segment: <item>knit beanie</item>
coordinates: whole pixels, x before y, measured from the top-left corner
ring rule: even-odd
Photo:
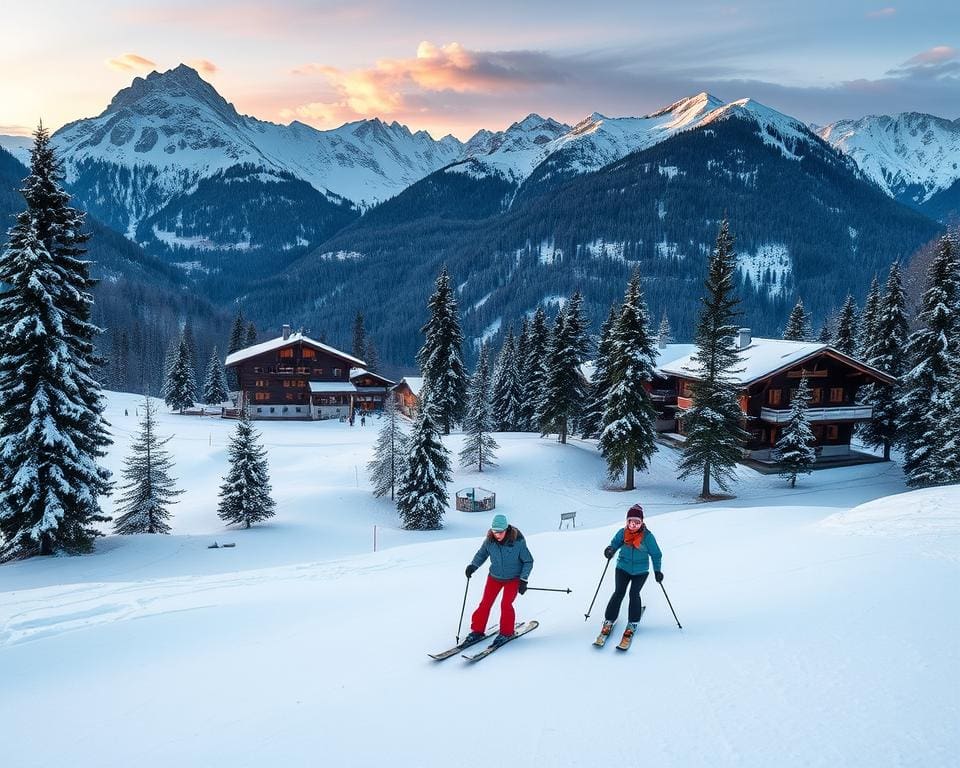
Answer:
[[[644,516],[643,509],[640,504],[635,504],[629,508],[626,516],[627,520],[633,518],[637,518],[642,521]]]
[[[504,514],[496,514],[493,519],[490,527],[493,532],[500,532],[506,530],[509,524],[507,518]]]

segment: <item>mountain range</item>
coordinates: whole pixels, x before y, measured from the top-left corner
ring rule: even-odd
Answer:
[[[596,112],[573,126],[534,113],[501,131],[480,130],[466,142],[372,119],[324,132],[296,122],[283,127],[240,114],[195,72],[184,66],[136,79],[99,116],[66,125],[53,136],[75,202],[141,247],[146,257],[176,266],[200,294],[225,307],[239,303],[261,326],[293,321],[344,345],[355,312],[363,311],[384,359],[400,367],[411,365],[433,275],[446,262],[457,278],[468,337],[492,338],[540,304],[553,305],[578,287],[584,290],[590,315],[598,324],[634,266],[642,268],[653,313],[667,312],[679,336],[689,335],[705,259],[724,213],[738,236],[745,321],[763,332],[776,332],[798,294],[822,321],[849,291],[860,297],[873,273],[910,254],[937,233],[960,206],[960,122],[910,113],[812,127],[747,98],[726,103],[703,92],[644,116],[611,118]],[[0,144],[24,160],[29,141],[1,136]]]

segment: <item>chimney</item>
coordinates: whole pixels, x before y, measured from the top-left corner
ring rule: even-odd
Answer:
[[[284,324],[282,327],[282,336],[283,340],[288,340],[290,336],[291,330],[291,326],[288,324]]]
[[[751,328],[740,328],[738,331],[738,341],[737,348],[741,350],[745,349],[752,343]]]

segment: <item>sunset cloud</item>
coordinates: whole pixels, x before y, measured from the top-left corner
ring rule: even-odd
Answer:
[[[959,53],[957,49],[950,46],[941,45],[920,53],[914,56],[905,62],[903,66],[906,67],[917,65],[922,65],[937,64],[957,58]]]
[[[896,14],[896,9],[892,7],[886,7],[877,10],[871,11],[865,15],[869,18],[885,18],[893,16]]]
[[[204,59],[193,59],[187,62],[187,64],[199,72],[200,74],[211,75],[215,74],[219,69],[217,65],[207,59]]]
[[[156,63],[151,60],[134,53],[128,53],[118,57],[110,59],[106,62],[108,66],[119,71],[141,72],[151,70],[156,67]]]

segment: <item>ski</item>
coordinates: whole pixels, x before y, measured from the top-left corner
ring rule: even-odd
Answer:
[[[625,651],[629,649],[635,634],[635,629],[631,629],[631,627],[637,627],[639,623],[639,619],[638,622],[628,624],[620,642],[617,646],[617,649],[621,651]],[[645,610],[645,606],[641,606],[641,619]]]
[[[488,631],[480,638],[470,643],[462,642],[445,651],[433,654],[428,654],[429,657],[437,661],[441,661],[456,655],[463,650],[497,635],[497,631],[496,627],[492,630]],[[516,628],[519,629],[523,623],[517,623]]]
[[[519,625],[516,629],[514,635],[505,642],[498,645],[491,644],[486,648],[474,655],[464,655],[462,656],[470,662],[476,662],[488,656],[501,647],[511,641],[537,628],[539,624],[537,621],[531,621]]]
[[[604,634],[602,630],[593,643],[594,646],[600,648],[604,646],[606,642],[610,635],[610,633]],[[613,625],[611,625],[611,634],[612,630]]]

